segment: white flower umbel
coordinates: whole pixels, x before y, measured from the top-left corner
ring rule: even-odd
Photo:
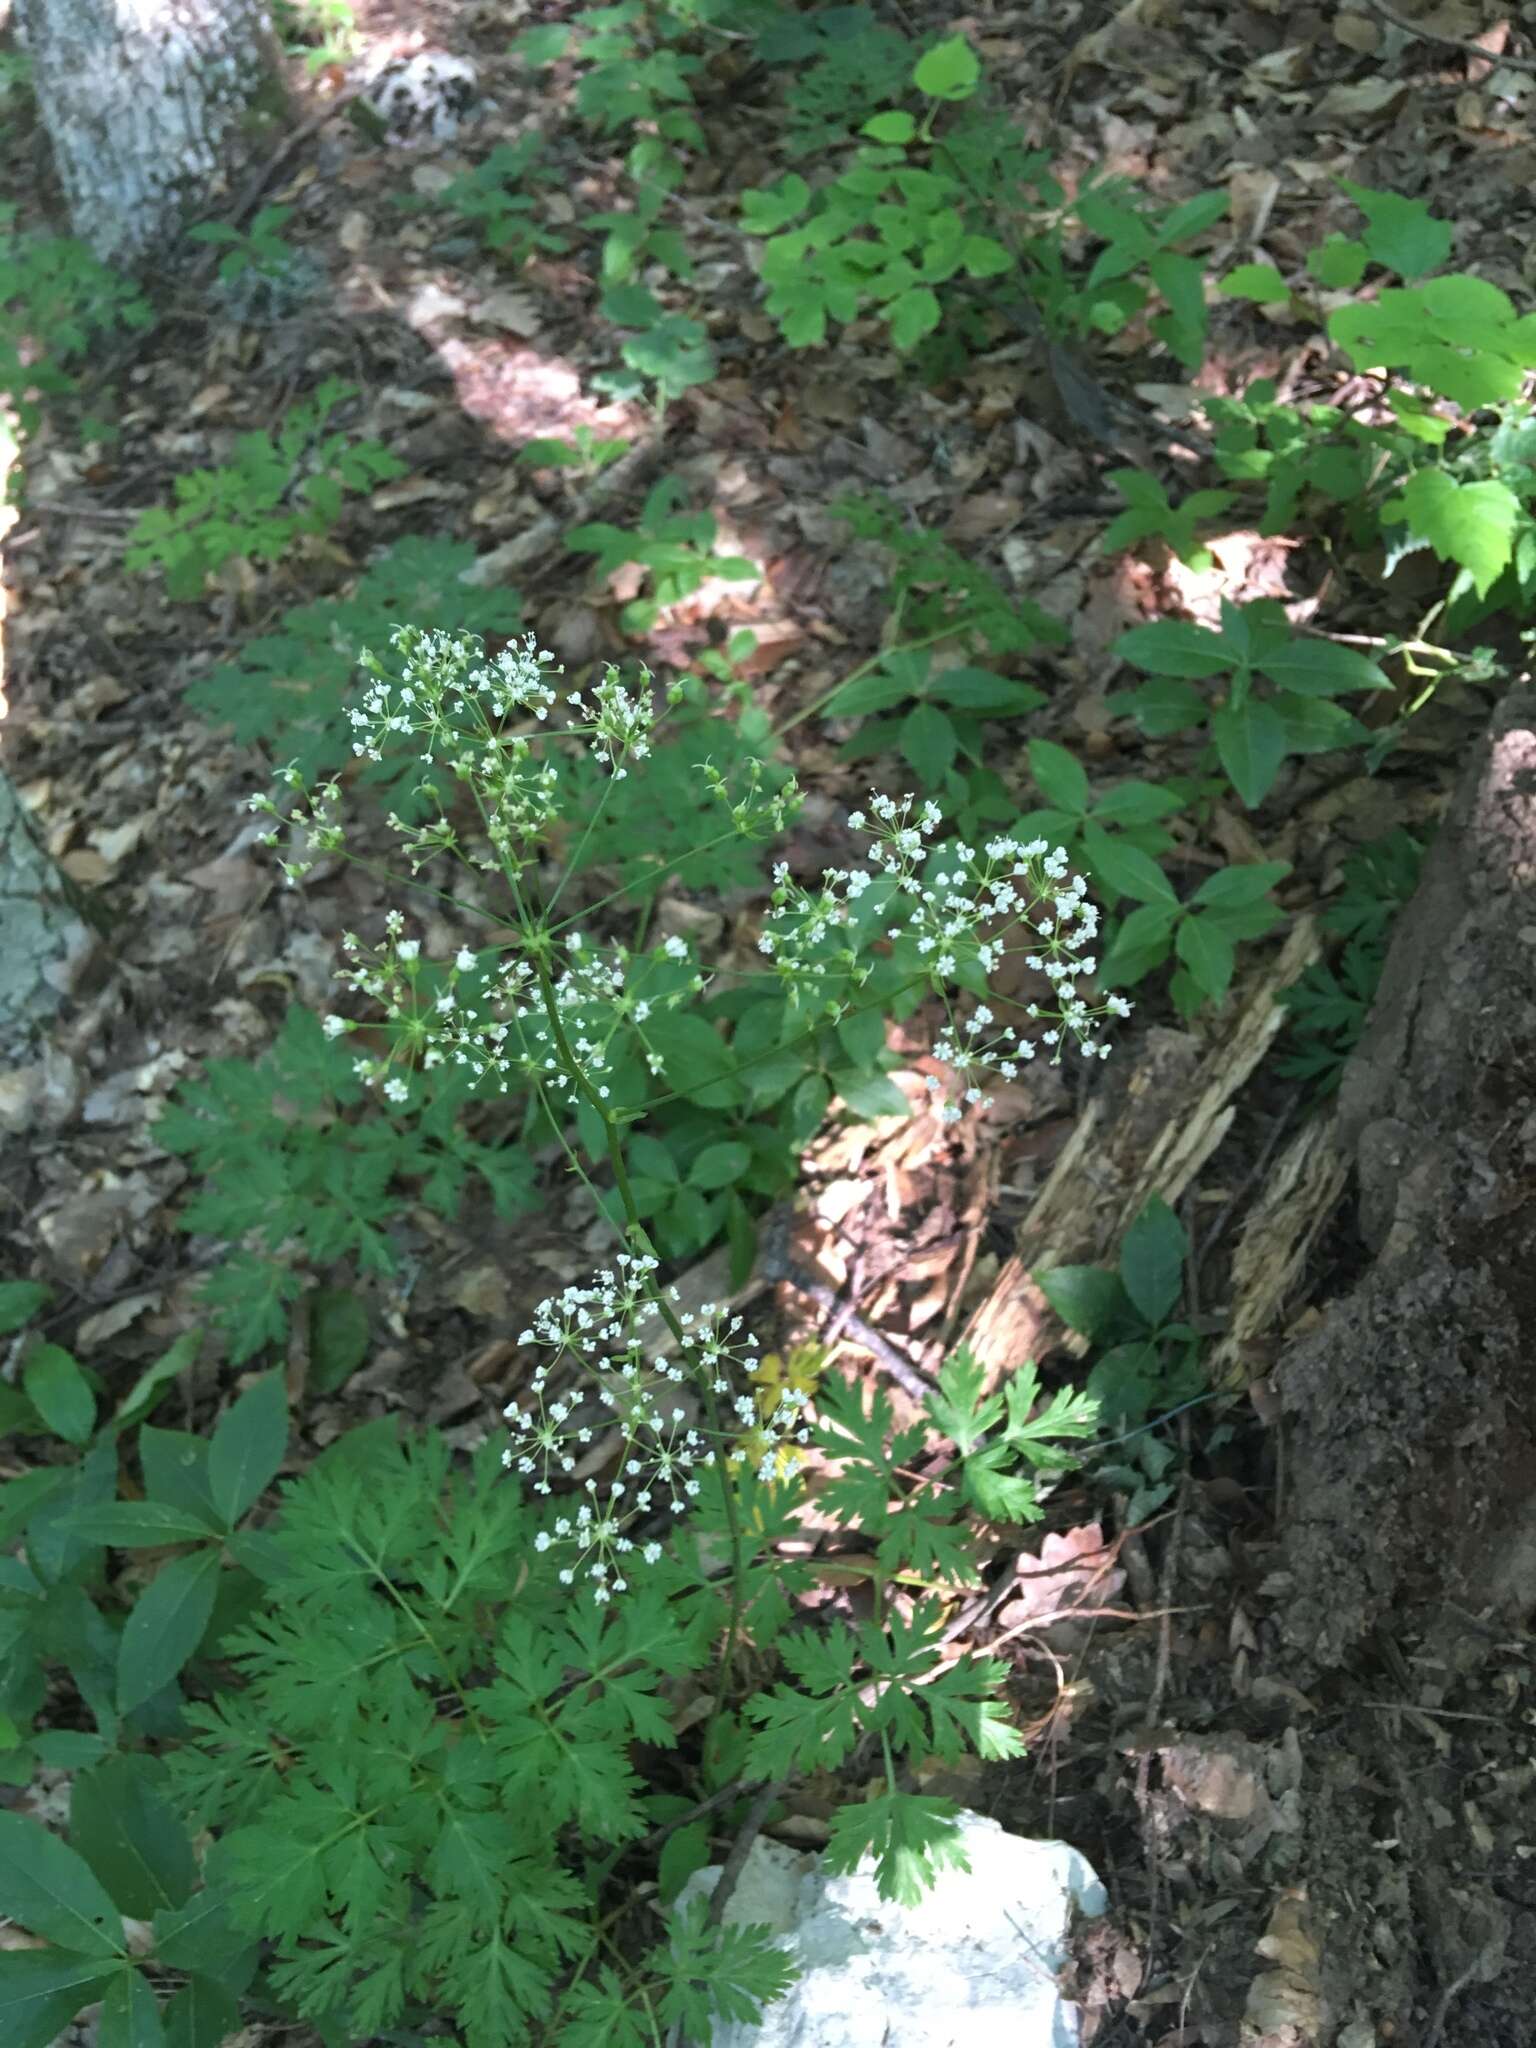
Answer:
[[[1074,985],[1093,976],[1099,915],[1064,851],[1039,838],[1028,842],[997,835],[979,847],[960,842],[933,845],[942,817],[934,802],[876,794],[848,823],[869,838],[866,867],[824,870],[819,889],[799,884],[783,863],[774,870],[774,890],[759,944],[795,997],[822,1002],[841,975],[861,980],[858,962],[873,936],[888,941],[897,960],[943,1002],[947,1021],[934,1055],[952,1070],[956,1086],[929,1079],[942,1119],[951,1121],[989,1100],[982,1090],[989,1075],[1011,1081],[1042,1045],[1058,1062],[1065,1042],[1074,1042],[1085,1056],[1104,1058],[1109,1048],[1094,1032],[1102,1018],[1128,1016],[1131,1005],[1118,995],[1092,1006]],[[1024,1015],[1044,1028],[1028,1038],[1011,1026],[995,1026],[989,979],[1013,956],[1047,984],[1047,1001],[1028,1005]]]
[[[567,1585],[584,1578],[600,1602],[625,1589],[636,1556],[648,1563],[660,1555],[657,1517],[679,1517],[702,1490],[701,1474],[715,1467],[720,1448],[693,1420],[699,1397],[729,1396],[728,1410],[761,1448],[763,1470],[770,1469],[787,1437],[806,1442],[800,1399],[788,1396],[765,1426],[750,1396],[733,1390],[758,1367],[757,1342],[728,1308],[715,1304],[683,1312],[674,1290],[658,1290],[654,1257],[623,1255],[584,1287],[571,1286],[541,1303],[519,1341],[541,1352],[523,1396],[504,1410],[512,1434],[502,1462],[540,1496],[573,1479],[584,1451],[615,1429],[620,1433],[616,1467],[605,1484],[587,1475],[582,1504],[557,1516],[536,1540],[536,1548],[571,1552],[559,1575]],[[581,1391],[552,1392],[551,1376],[573,1364],[589,1384]],[[638,1544],[630,1532],[648,1524],[654,1533]]]
[[[374,679],[348,713],[356,755],[377,763],[405,735],[419,740],[422,762],[451,764],[464,747],[495,738],[505,726],[532,719],[542,723],[557,700],[545,670],[554,660],[530,635],[520,647],[509,647],[489,658],[477,636],[401,627],[390,638],[397,662],[393,673],[372,653],[362,655],[362,666]]]
[[[627,776],[626,760],[643,760],[650,752],[650,737],[657,718],[649,671],[642,669],[640,690],[631,692],[620,682],[616,669],[610,664],[603,679],[593,687],[591,702],[578,693],[569,693],[566,700],[578,715],[578,729],[588,734],[591,753],[619,780]]]
[[[445,851],[482,870],[519,875],[535,860],[558,810],[562,783],[545,743],[563,740],[584,743],[615,781],[625,778],[628,762],[648,756],[658,710],[651,674],[642,667],[635,687],[624,686],[612,664],[587,695],[557,688],[563,669],[532,637],[489,656],[478,636],[406,626],[391,635],[391,660],[366,651],[358,658],[370,681],[347,713],[354,755],[371,763],[411,751],[424,772],[415,793],[433,808],[423,820],[390,813],[388,822],[404,844],[413,874]],[[335,783],[324,784],[311,799],[295,769],[282,777],[295,794],[287,806],[287,820],[315,851],[335,850],[343,843],[331,809],[341,794]],[[472,789],[481,843],[466,846],[432,775],[445,774]],[[301,879],[313,862],[285,862],[289,881]],[[250,807],[281,816],[269,797],[258,797]],[[562,704],[572,716],[555,717]]]

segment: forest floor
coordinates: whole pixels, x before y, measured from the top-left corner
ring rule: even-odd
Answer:
[[[1220,597],[1316,598],[1331,574],[1319,551],[1238,531],[1217,542],[1213,570],[1097,553],[1119,457],[1082,433],[1029,343],[1007,335],[936,389],[908,376],[872,327],[794,353],[765,316],[742,240],[712,202],[781,170],[753,77],[706,74],[701,114],[714,146],[679,202],[720,374],[655,413],[590,395],[612,356],[578,219],[619,190],[617,160],[570,116],[561,68],[533,75],[506,56],[511,36],[553,11],[492,0],[357,20],[371,54],[437,46],[475,62],[480,95],[450,140],[380,141],[341,111],[352,71],[294,72],[307,128],[245,199],[292,208],[283,237],[314,265],[299,301],[238,322],[203,279],[161,280],[149,336],[129,337],[81,409],[113,417],[119,437],[84,450],[67,407],[29,439],[20,512],[6,540],[4,760],[64,869],[107,915],[108,964],[55,1051],[36,1123],[1,1152],[0,1270],[55,1286],[49,1332],[116,1382],[198,1321],[197,1288],[219,1248],[176,1228],[187,1169],[156,1146],[154,1118],[169,1092],[211,1058],[255,1059],[293,1002],[328,1010],[340,931],[374,921],[387,900],[363,870],[334,868],[286,892],[244,806],[268,767],[186,703],[185,690],[301,603],[342,591],[383,547],[413,534],[467,541],[572,675],[638,655],[664,678],[744,626],[758,639],[744,672],[776,721],[811,703],[877,648],[887,603],[883,563],[827,513],[849,485],[877,487],[1071,627],[1029,735],[1068,740],[1101,776],[1159,775],[1175,752],[1106,710],[1120,631],[1169,612],[1210,620]],[[1272,1370],[1370,1264],[1344,1168],[1308,1183],[1268,1325],[1232,1341],[1236,1262],[1300,1134],[1328,1128],[1304,1089],[1233,1053],[1233,1033],[1267,1001],[1273,963],[1258,951],[1223,1011],[1188,1024],[1151,996],[1090,1082],[1041,1067],[954,1131],[926,1116],[833,1127],[811,1146],[792,1222],[799,1286],[762,1268],[745,1298],[778,1348],[824,1336],[840,1305],[921,1367],[1008,1307],[1009,1262],[1038,1256],[1041,1190],[1086,1116],[1105,1134],[1106,1222],[1171,1121],[1201,1124],[1200,1164],[1178,1190],[1199,1276],[1201,1327],[1223,1345],[1223,1393],[1182,1418],[1173,1495],[1138,1529],[1066,1487],[972,1637],[1014,1659],[1029,1758],[938,1783],[1023,1833],[1072,1841],[1107,1881],[1112,1914],[1081,1946],[1086,2043],[1200,2048],[1518,2048],[1536,2011],[1536,1656],[1529,1634],[1465,1618],[1480,1651],[1463,1669],[1442,1638],[1398,1629],[1391,1584],[1346,1659],[1303,1655],[1287,1619],[1288,1426]],[[1228,253],[1293,260],[1348,220],[1340,179],[1426,198],[1456,229],[1457,261],[1527,301],[1536,280],[1536,73],[1506,66],[1479,0],[1446,0],[1418,24],[1485,56],[1400,31],[1382,12],[1269,0],[1135,0],[1124,8],[1032,0],[901,22],[968,33],[1016,118],[1068,168],[1103,165],[1174,201],[1213,187],[1229,192]],[[479,1197],[452,1223],[412,1207],[392,1227],[400,1271],[377,1286],[372,1352],[343,1386],[306,1401],[302,1444],[318,1449],[355,1421],[389,1413],[480,1443],[518,1386],[516,1336],[535,1300],[584,1274],[607,1247],[604,1225],[551,1161],[543,1210],[509,1229]],[[178,603],[121,559],[136,514],[327,375],[358,387],[345,423],[399,458],[401,476],[348,501],[338,527],[275,567],[241,571],[207,600]],[[1310,758],[1260,817],[1218,807],[1213,834],[1233,858],[1289,860],[1283,905],[1301,915],[1327,898],[1350,851],[1399,827],[1429,837],[1487,720],[1488,696],[1469,688],[1437,698],[1378,776]],[[632,588],[598,581],[561,536],[594,508],[623,525],[663,473],[715,512],[722,548],[763,565],[756,584],[709,583],[636,638],[619,621]],[[441,214],[401,207],[528,128],[541,129],[565,179],[548,204],[571,249],[533,257],[515,276]],[[1274,309],[1217,304],[1203,387],[1237,391],[1259,374],[1328,396],[1336,373]],[[1151,461],[1168,483],[1195,480],[1151,411],[1179,412],[1177,368],[1106,346],[1097,373],[1144,416]],[[798,852],[867,786],[823,721],[806,718],[789,739],[808,805]],[[514,461],[523,442],[584,427],[631,445],[600,485]],[[49,195],[44,141],[15,119],[4,136],[9,190]],[[1365,1481],[1340,1553],[1372,1552],[1379,1496]],[[816,1791],[792,1803],[784,1838],[815,1845],[828,1809]],[[1333,593],[1331,627],[1378,633],[1360,592]],[[188,1402],[208,1406],[229,1370],[209,1341]],[[891,1041],[921,1100],[923,1017]],[[1063,1332],[1036,1315],[1044,1362],[1071,1363]],[[295,1393],[310,1364],[299,1327],[288,1360]],[[1416,1466],[1430,1519],[1456,1513]],[[884,1374],[843,1330],[847,1361]]]

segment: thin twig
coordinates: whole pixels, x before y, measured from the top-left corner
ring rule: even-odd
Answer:
[[[831,1287],[792,1259],[786,1263],[783,1276],[789,1283],[824,1309],[839,1325],[847,1341],[853,1342],[876,1358],[907,1395],[921,1406],[934,1390],[933,1382],[883,1334],[840,1299]]]
[[[1508,1726],[1507,1717],[1478,1714],[1473,1712],[1436,1708],[1409,1701],[1362,1701],[1362,1706],[1378,1711],[1405,1712],[1419,1714],[1435,1718],[1468,1721],[1503,1728]]]
[[[852,1277],[851,1300],[840,1300],[836,1291],[798,1260],[790,1248],[791,1212],[786,1208],[769,1216],[760,1233],[759,1272],[770,1285],[785,1282],[806,1295],[832,1317],[831,1333],[842,1334],[885,1365],[891,1375],[920,1406],[935,1389],[925,1373],[897,1349],[892,1342],[857,1313],[857,1270]]]
[[[729,1900],[741,1877],[749,1853],[762,1828],[771,1807],[785,1789],[786,1779],[765,1782],[756,1795],[738,1832],[708,1903],[704,1924],[707,1928],[720,1927]]]
[[[353,85],[344,89],[282,135],[275,147],[247,179],[224,217],[228,224],[239,227],[252,212],[266,187],[293,154],[363,93],[365,86]],[[220,261],[215,247],[208,258],[200,261],[197,269],[211,271]]]
[[[1492,69],[1500,66],[1529,73],[1536,73],[1536,58],[1525,58],[1507,53],[1493,53],[1476,43],[1428,29],[1405,18],[1386,5],[1384,0],[1367,0],[1367,4],[1379,17],[1409,36],[1435,46],[1448,49],[1485,63]]]
[[[1432,2021],[1423,2043],[1423,2048],[1437,2048],[1442,2038],[1451,2007],[1455,2000],[1474,1978],[1479,1970],[1480,1959],[1475,1959],[1461,1974],[1448,1985],[1438,2001]]]
[[[55,498],[28,503],[28,513],[92,520],[104,524],[129,524],[141,516],[141,507],[125,507],[99,506],[70,499]]]
[[[1004,1645],[1029,1632],[1040,1631],[1065,1623],[1086,1619],[1114,1619],[1134,1624],[1155,1619],[1165,1624],[1170,1616],[1201,1612],[1196,1608],[1163,1608],[1147,1610],[1114,1606],[1082,1606],[1064,1608],[1048,1614],[1032,1616],[1014,1625],[987,1641],[984,1652],[989,1655]]]
[[[694,1823],[738,1798],[755,1791],[761,1781],[736,1779],[685,1812],[663,1823],[633,1845],[634,1854],[653,1850],[680,1828]]]

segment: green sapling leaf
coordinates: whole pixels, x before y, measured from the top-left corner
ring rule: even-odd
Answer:
[[[258,1379],[226,1412],[217,1425],[209,1447],[208,1478],[214,1505],[227,1527],[233,1527],[277,1473],[286,1447],[288,1430],[288,1410],[282,1374],[274,1371]]]
[[[1428,468],[1415,471],[1407,480],[1401,493],[1382,506],[1382,517],[1390,523],[1407,522],[1414,533],[1425,539],[1441,560],[1457,562],[1467,569],[1479,598],[1485,596],[1511,561],[1520,512],[1519,502],[1506,484],[1495,480],[1461,483],[1444,470]]]
[[[212,1547],[175,1558],[165,1565],[139,1597],[124,1626],[117,1689],[117,1709],[125,1714],[144,1704],[176,1677],[198,1646],[211,1618],[220,1564],[219,1552]]]
[[[1216,908],[1244,908],[1262,901],[1276,884],[1291,872],[1290,863],[1268,862],[1237,865],[1223,869],[1208,877],[1195,892],[1191,902]]]
[[[190,1432],[165,1430],[146,1423],[139,1432],[138,1445],[147,1496],[152,1500],[185,1509],[217,1526],[219,1518],[208,1481],[209,1442]]]
[[[1203,995],[1213,1001],[1221,1001],[1230,986],[1235,968],[1235,950],[1231,938],[1215,918],[1190,915],[1181,920],[1175,935],[1175,951]]]
[[[1369,264],[1370,257],[1363,243],[1336,233],[1329,235],[1322,245],[1308,253],[1306,263],[1308,271],[1319,284],[1330,290],[1351,289],[1360,283]]]
[[[810,188],[804,179],[792,172],[771,188],[749,189],[741,193],[742,224],[745,232],[761,235],[774,234],[805,211],[811,200]]]
[[[192,1329],[175,1340],[168,1352],[141,1373],[113,1416],[114,1428],[121,1430],[143,1420],[153,1409],[166,1388],[195,1361],[201,1348],[203,1332]]]
[[[1034,1272],[1031,1277],[1057,1315],[1068,1327],[1094,1341],[1125,1313],[1126,1295],[1119,1277],[1097,1266],[1079,1265]]]
[[[979,61],[963,37],[955,36],[937,45],[921,58],[913,71],[913,85],[927,97],[953,101],[969,98],[976,90],[980,74]]]
[[[368,1353],[370,1334],[367,1306],[355,1290],[348,1288],[325,1288],[317,1290],[310,1303],[311,1385],[317,1393],[334,1392],[362,1364]]]
[[[41,1283],[30,1281],[0,1282],[0,1335],[7,1335],[24,1326],[45,1306],[50,1297],[51,1290]]]
[[[126,1964],[107,1984],[102,2001],[98,2038],[99,2048],[165,2048],[163,2027],[158,2002],[147,1978],[136,1968]]]
[[[125,1549],[165,1547],[191,1541],[205,1541],[220,1534],[219,1525],[207,1515],[152,1500],[140,1502],[108,1502],[98,1506],[81,1508],[70,1517],[70,1526],[90,1543]]]
[[[0,1951],[0,2033],[9,2048],[50,2048],[82,2008],[100,1999],[103,1984],[123,1967],[117,1957],[85,1956],[49,1949],[38,1951]]]
[[[1188,1236],[1174,1212],[1160,1196],[1153,1195],[1127,1231],[1121,1246],[1119,1276],[1127,1295],[1144,1322],[1154,1330],[1166,1321],[1182,1292],[1184,1264],[1188,1251]]]
[[[1028,754],[1031,776],[1049,804],[1070,815],[1079,816],[1087,813],[1090,792],[1088,778],[1077,757],[1065,748],[1046,740],[1034,740],[1029,743]]]
[[[76,1956],[117,1957],[125,1953],[125,1937],[117,1908],[84,1858],[41,1825],[16,1813],[0,1811],[0,1915]]]
[[[1174,929],[1180,913],[1178,906],[1155,903],[1140,905],[1131,912],[1118,929],[1101,964],[1101,974],[1112,986],[1131,987],[1164,961],[1169,953]]]
[[[1222,279],[1219,289],[1224,296],[1243,299],[1258,304],[1288,303],[1291,296],[1290,288],[1282,274],[1273,265],[1249,263],[1237,266]]]
[[[96,1420],[96,1398],[79,1365],[68,1352],[53,1343],[36,1346],[29,1354],[22,1368],[23,1389],[47,1427],[66,1441],[76,1445],[84,1444],[91,1436]]]
[[[1146,673],[1162,677],[1195,679],[1216,676],[1232,666],[1232,655],[1219,634],[1188,621],[1166,620],[1128,630],[1115,641],[1111,652]]]
[[[1251,698],[1239,708],[1229,705],[1214,713],[1209,724],[1224,769],[1247,809],[1257,808],[1270,789],[1290,750],[1289,737],[1281,712],[1268,701]]]
[[[1262,672],[1282,687],[1305,695],[1336,696],[1359,690],[1378,691],[1392,689],[1393,685],[1379,665],[1357,650],[1326,639],[1297,635],[1260,655],[1256,664]]]
[[[1126,840],[1112,838],[1090,824],[1083,833],[1084,850],[1098,877],[1107,888],[1142,903],[1174,906],[1177,902],[1176,892],[1156,861]]]
[[[145,1921],[161,1910],[184,1906],[196,1880],[197,1869],[191,1841],[166,1796],[162,1768],[147,1754],[111,1754],[72,1782],[70,1797],[70,1839],[122,1911]]]
[[[1452,224],[1432,217],[1427,202],[1341,180],[1342,187],[1365,214],[1368,225],[1362,239],[1371,259],[1411,280],[1445,263],[1455,238]]]
[[[749,1169],[752,1159],[751,1147],[738,1141],[724,1141],[705,1148],[694,1160],[688,1174],[688,1182],[693,1188],[711,1191],[733,1186]]]
[[[238,2000],[224,1987],[207,1977],[192,1977],[167,2003],[163,2012],[164,2048],[224,2048],[224,2043],[240,2029],[240,2008]]]
[[[887,312],[893,342],[897,349],[904,352],[910,350],[927,334],[932,332],[940,324],[941,310],[937,296],[927,286],[916,286],[890,302]]]

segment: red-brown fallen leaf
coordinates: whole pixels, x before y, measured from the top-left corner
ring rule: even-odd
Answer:
[[[1094,1520],[1059,1532],[1049,1532],[1042,1538],[1038,1556],[1021,1555],[1015,1565],[1019,1588],[999,1612],[998,1622],[1008,1628],[1029,1620],[1047,1617],[1069,1617],[1075,1606],[1101,1606],[1109,1603],[1125,1584],[1125,1574],[1115,1563],[1115,1550],[1105,1542],[1101,1525]]]

